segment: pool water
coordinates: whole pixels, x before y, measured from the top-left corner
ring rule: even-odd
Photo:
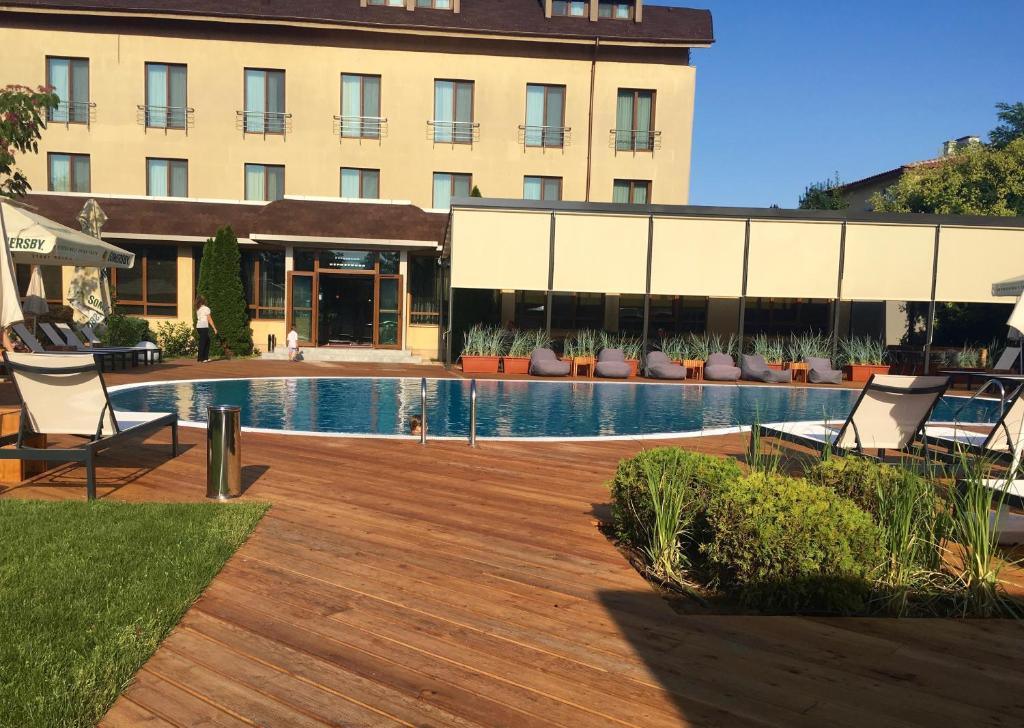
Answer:
[[[478,435],[482,437],[559,437],[627,436],[697,432],[762,422],[805,420],[845,420],[859,392],[851,389],[581,382],[571,381],[478,381]],[[420,413],[420,380],[392,378],[273,378],[159,383],[118,389],[110,394],[115,408],[124,411],[177,412],[180,420],[205,423],[207,405],[240,405],[243,427],[322,433],[384,435],[409,435],[410,418]],[[431,436],[466,437],[469,429],[470,381],[457,379],[428,380],[428,430]],[[997,403],[974,401],[959,415],[962,422],[992,422],[997,417]],[[932,416],[935,421],[951,421],[964,399],[946,397]]]

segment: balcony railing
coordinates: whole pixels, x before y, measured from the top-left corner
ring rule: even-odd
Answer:
[[[237,110],[236,115],[236,126],[245,133],[264,134],[278,134],[283,135],[292,130],[292,113]]]
[[[137,122],[147,128],[170,130],[182,130],[187,131],[194,126],[194,109],[190,107],[179,107],[144,105],[137,105]]]
[[[527,147],[560,148],[571,145],[571,128],[559,126],[544,126],[520,125],[518,137],[519,143]]]
[[[345,138],[370,139],[380,139],[388,135],[388,118],[361,116],[336,116],[334,118],[334,131],[335,135]]]
[[[73,123],[90,126],[95,119],[95,102],[73,101],[61,101],[55,106],[50,108],[47,115],[48,121],[69,125]]]
[[[427,137],[436,143],[469,144],[480,141],[480,123],[474,122],[429,120],[427,124]]]
[[[610,144],[617,151],[647,152],[656,150],[661,148],[661,131],[628,129],[611,129],[610,134]]]

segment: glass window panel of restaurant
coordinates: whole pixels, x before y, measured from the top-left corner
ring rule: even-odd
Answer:
[[[188,197],[188,161],[181,159],[167,159],[147,158],[147,195],[158,197]]]
[[[648,180],[628,180],[616,179],[613,183],[613,202],[617,203],[634,204],[650,204],[651,198],[651,182]]]
[[[546,291],[529,291],[517,290],[515,294],[516,298],[515,307],[515,326],[520,329],[542,329],[546,327],[545,307],[546,303]]]
[[[340,194],[341,198],[358,199],[379,199],[380,170],[375,169],[347,168],[342,167],[340,174]]]
[[[145,125],[150,128],[181,129],[186,128],[187,114],[187,68],[185,64],[145,63],[146,98],[145,117]]]
[[[604,329],[605,295],[600,293],[578,293],[574,294],[554,293],[552,299],[552,328],[567,331],[586,329]]]
[[[91,171],[90,156],[82,154],[48,153],[48,190],[56,192],[91,192]]]
[[[341,74],[341,136],[352,138],[379,138],[381,133],[381,108],[380,104],[381,84],[381,76],[357,74]]]
[[[244,131],[254,133],[285,133],[285,71],[279,70],[245,68],[244,73]]]
[[[526,176],[524,179],[524,186],[523,199],[529,200],[558,201],[562,199],[562,177],[550,177]]]
[[[177,316],[177,245],[123,245],[125,249],[136,255],[133,269],[112,269],[112,284],[119,311],[128,314],[169,317]]]
[[[559,148],[564,145],[564,124],[565,86],[557,85],[528,84],[526,96],[525,145],[533,147],[548,147]]]
[[[771,335],[779,335],[809,331],[827,331],[829,327],[829,302],[825,300],[803,299],[789,299],[751,298],[746,301],[745,316],[745,330],[750,334],[761,333]]]
[[[410,325],[438,325],[440,316],[439,298],[438,293],[439,269],[438,258],[428,255],[410,255],[408,264],[410,279],[409,286],[411,298]]]
[[[450,208],[452,197],[469,197],[472,187],[472,178],[471,174],[447,173],[433,173],[433,184],[432,207],[436,209],[446,209]]]
[[[589,14],[589,6],[587,0],[553,0],[552,5],[552,16],[587,17]]]
[[[285,169],[283,165],[274,165],[252,164],[247,163],[244,167],[245,200],[262,201],[270,201],[279,200],[284,197],[285,183]]]
[[[63,292],[62,267],[58,265],[39,265],[47,302],[54,304],[63,304]],[[26,297],[31,277],[32,265],[20,263],[15,265],[17,282],[19,293],[22,298]]]
[[[260,319],[281,320],[285,319],[285,251],[269,250],[259,251],[243,251],[241,257],[242,280],[250,319]]]
[[[90,114],[89,97],[89,60],[84,58],[46,57],[46,72],[47,82],[59,99],[58,105],[48,110],[48,120],[61,123],[88,123]]]

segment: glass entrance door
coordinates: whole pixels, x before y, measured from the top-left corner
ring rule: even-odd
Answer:
[[[318,311],[317,342],[318,346],[341,345],[372,346],[374,342],[375,280],[374,275],[356,275],[347,273],[331,274],[321,272],[318,277],[319,288],[317,306]]]
[[[313,326],[315,306],[314,291],[314,275],[310,273],[294,273],[288,273],[291,306],[289,310],[288,323],[289,329],[294,328],[298,335],[300,343],[307,346],[315,346]]]

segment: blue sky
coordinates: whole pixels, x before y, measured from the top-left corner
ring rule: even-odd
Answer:
[[[698,69],[691,194],[691,204],[795,207],[805,184],[838,174],[845,181],[861,178],[909,161],[935,157],[944,140],[971,134],[983,136],[996,124],[994,103],[1024,101],[1024,0],[857,0],[853,2],[798,2],[794,0],[651,0],[651,4],[709,8],[713,14],[717,42],[710,49],[693,51],[692,62]]]

